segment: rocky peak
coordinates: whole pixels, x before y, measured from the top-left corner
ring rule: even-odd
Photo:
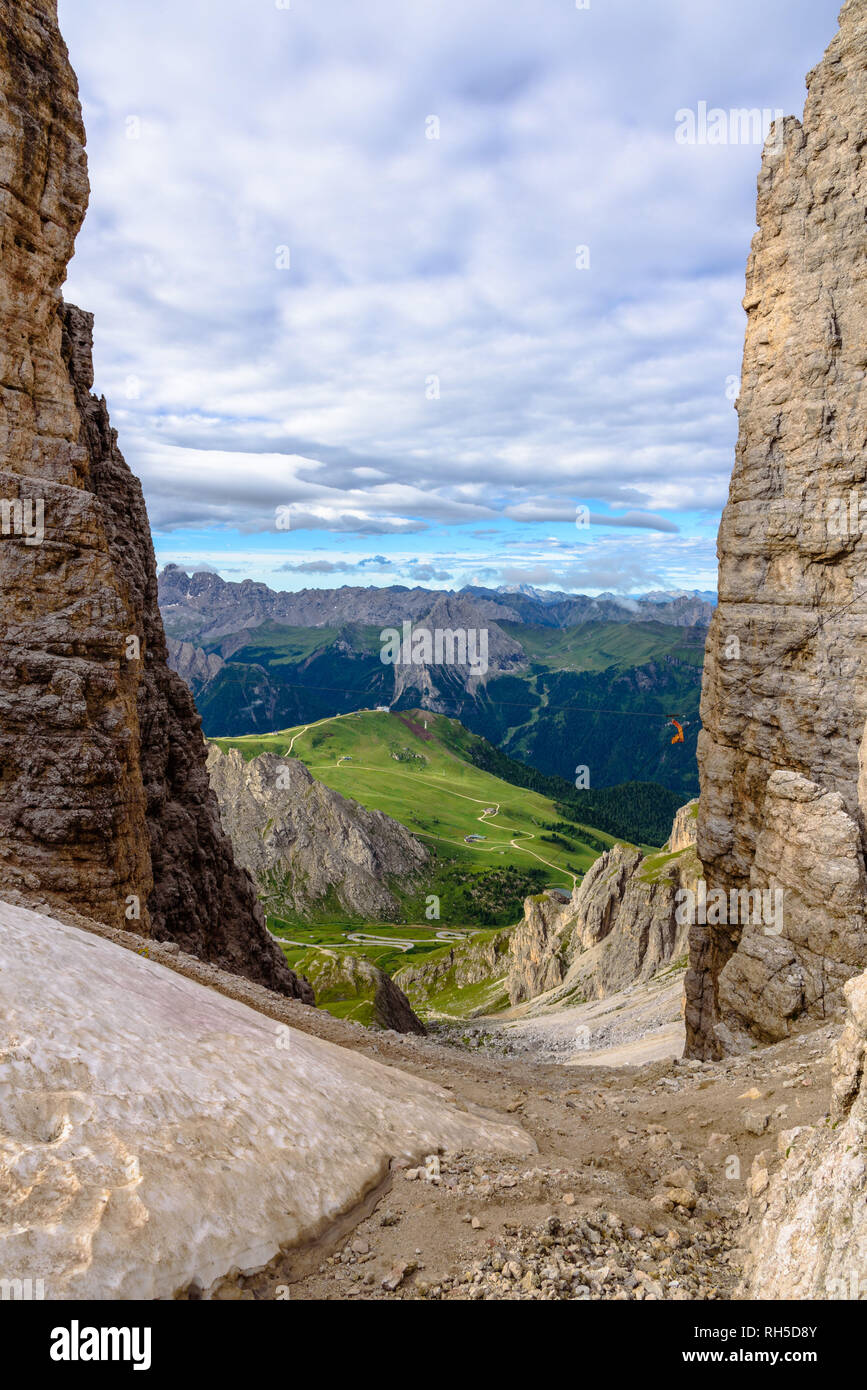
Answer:
[[[195,695],[224,668],[225,663],[222,657],[215,653],[210,653],[188,642],[183,642],[167,639],[168,658],[172,669],[178,673]]]
[[[689,805],[677,811],[669,847],[677,836],[683,842],[674,853],[670,848],[646,855],[634,847],[617,843],[596,860],[566,902],[550,892],[526,900],[524,917],[510,940],[509,997],[513,1005],[544,996],[544,1008],[558,1008],[585,998],[604,997],[634,982],[647,979],[686,952],[688,925],[678,894],[696,891],[699,871],[690,829],[696,823]]]

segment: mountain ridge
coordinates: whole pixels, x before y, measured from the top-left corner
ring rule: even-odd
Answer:
[[[191,576],[176,567],[161,575],[161,608],[169,636],[170,661],[191,686],[208,737],[262,734],[340,713],[383,706],[407,711],[418,707],[453,717],[517,761],[573,782],[583,765],[595,787],[630,781],[658,782],[686,800],[698,790],[695,764],[701,665],[711,605],[685,598],[668,605],[649,600],[635,615],[636,604],[575,598],[547,603],[512,593],[505,596],[477,589],[457,591],[358,588],[279,594],[251,581],[230,585],[210,572]],[[410,659],[409,633],[465,636],[467,650]],[[673,748],[669,718],[680,721],[685,740]],[[386,649],[389,633],[397,637],[400,649],[396,661]],[[474,647],[483,648],[484,662],[473,665]]]
[[[273,590],[257,580],[227,581],[211,570],[190,572],[170,562],[159,573],[160,603],[170,635],[187,640],[196,637],[208,640],[223,634],[228,612],[234,611],[232,631],[268,616],[281,618],[292,626],[328,626],[334,619],[339,605],[339,623],[367,622],[387,624],[422,620],[441,598],[473,602],[481,619],[528,622],[530,613],[541,626],[569,626],[593,618],[627,622],[639,612],[650,618],[680,626],[707,625],[715,607],[706,598],[693,594],[640,598],[570,594],[523,589],[498,590],[469,585],[457,590],[439,590],[416,586],[344,586],[334,589]],[[208,605],[220,615],[208,621]],[[238,623],[239,615],[249,621]]]

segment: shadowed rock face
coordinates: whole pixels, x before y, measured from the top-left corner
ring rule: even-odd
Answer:
[[[98,920],[179,942],[185,949],[284,992],[312,998],[309,987],[295,978],[267,934],[251,881],[235,864],[208,782],[200,723],[186,685],[168,668],[150,532],[140,485],[121,457],[103,400],[92,397],[91,316],[62,303],[60,291],[89,195],[77,84],[59,33],[53,0],[0,0],[0,501],[7,504],[0,514],[0,885],[36,890]]]
[[[738,924],[694,928],[686,1012],[689,1052],[713,1056],[720,1048],[719,1022],[759,1037],[780,1036],[800,1013],[823,1017],[840,1003],[842,983],[865,958],[862,903],[847,931],[836,903],[826,921],[819,901],[812,936],[804,940],[801,906],[816,894],[792,862],[777,876],[771,850],[782,845],[779,785],[768,803],[772,774],[790,771],[815,786],[790,806],[802,838],[811,816],[826,832],[835,820],[848,884],[859,878],[857,840],[864,835],[864,801],[859,799],[859,754],[867,712],[867,378],[867,282],[863,274],[865,164],[862,132],[867,114],[867,5],[850,0],[840,13],[841,28],[820,65],[810,74],[803,122],[788,117],[766,148],[758,184],[757,231],[749,261],[744,306],[748,314],[735,469],[719,535],[719,604],[707,640],[698,752],[701,782],[698,847],[709,889],[767,888],[778,879],[795,904],[796,936],[742,940]],[[802,992],[772,1018],[757,1019],[752,1002],[783,977],[789,992]],[[724,989],[727,975],[749,975],[749,988]],[[734,953],[743,949],[751,961],[726,967]],[[825,793],[837,797],[833,807],[816,803]]]
[[[168,658],[171,668],[177,672],[189,687],[194,695],[198,695],[202,688],[221,671],[225,664],[222,658],[215,653],[210,653],[188,642],[181,642],[167,639]]]

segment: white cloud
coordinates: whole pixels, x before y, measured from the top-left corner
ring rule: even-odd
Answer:
[[[684,148],[674,141],[674,112],[697,103],[801,109],[804,75],[833,33],[839,0],[777,0],[698,6],[691,0],[626,0],[581,12],[558,0],[527,6],[491,0],[298,1],[284,12],[267,0],[151,0],[147,7],[100,0],[61,0],[61,19],[84,95],[93,197],[69,281],[69,297],[96,312],[97,390],[105,391],[129,461],[142,477],[154,525],[273,530],[275,508],[290,504],[308,530],[401,536],[443,525],[569,520],[577,503],[607,503],[629,527],[628,513],[649,513],[670,528],[680,513],[719,509],[726,498],[736,426],[726,382],[739,371],[744,321],[740,300],[753,223],[757,147]],[[575,269],[577,245],[589,246],[590,270]],[[430,114],[440,117],[440,140],[424,138]],[[140,139],[127,139],[130,115],[141,117]],[[290,269],[277,269],[278,247],[289,247]]]

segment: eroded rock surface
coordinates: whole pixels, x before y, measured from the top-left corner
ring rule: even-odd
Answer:
[[[754,1162],[751,1176],[753,1228],[745,1271],[743,1295],[753,1299],[867,1300],[867,1074],[864,1067],[867,1050],[867,974],[859,975],[844,986],[849,1016],[833,1055],[833,1106],[830,1124],[800,1127],[780,1134],[776,1152],[759,1154]]]
[[[207,651],[190,643],[167,639],[168,658],[172,669],[178,673],[195,695],[224,668],[225,662],[217,653]]]
[[[198,716],[186,685],[170,670],[158,604],[155,561],[141,488],[118,451],[104,401],[92,396],[91,317],[61,302],[60,291],[89,195],[77,86],[50,0],[0,0],[0,237],[0,600],[0,883],[42,893],[99,920],[179,942],[187,949],[280,990],[312,997],[268,937],[252,885],[234,861],[209,787]]]
[[[466,1017],[487,1013],[501,1007],[507,999],[506,984],[509,968],[509,947],[511,928],[495,932],[479,931],[460,941],[429,954],[418,962],[403,966],[395,972],[394,979],[415,1007]]]
[[[508,982],[509,1000],[514,1004],[530,999],[559,985],[568,971],[568,924],[573,920],[573,897],[566,902],[558,895],[543,893],[525,899],[524,916],[511,937]]]
[[[801,1016],[824,1017],[834,1011],[842,997],[842,987],[867,957],[867,886],[859,827],[846,811],[840,794],[826,791],[795,772],[776,772],[769,778],[750,881],[753,887],[780,892],[781,920],[769,929],[766,923],[743,925],[737,948],[719,974],[717,1036],[731,1043],[742,1033],[764,1043],[785,1037]]]
[[[400,905],[389,885],[410,887],[430,860],[429,852],[407,829],[380,811],[370,811],[316,780],[300,760],[266,753],[246,762],[235,748],[225,754],[215,745],[209,747],[207,763],[211,784],[218,799],[224,827],[232,839],[237,860],[248,869],[269,909],[307,914],[333,895],[346,912],[369,918],[399,920]]]
[[[863,274],[865,162],[862,132],[867,114],[867,9],[861,0],[849,0],[840,14],[840,29],[821,63],[810,73],[803,121],[788,117],[766,146],[758,184],[757,231],[748,265],[745,304],[748,320],[738,413],[740,424],[735,467],[719,536],[719,606],[708,633],[698,752],[701,780],[698,849],[710,890],[766,886],[775,869],[766,852],[779,824],[777,793],[767,805],[773,773],[792,771],[838,799],[833,812],[841,839],[824,847],[852,882],[852,823],[864,826],[858,762],[867,712],[867,585],[863,582],[867,557],[867,464],[864,447],[867,430],[867,283]],[[790,858],[784,870],[796,925],[788,947],[766,946],[763,966],[751,933],[741,942],[741,923],[695,928],[687,990],[688,1046],[695,1055],[714,1055],[723,1044],[716,1024],[733,998],[721,996],[723,973],[749,975],[749,992],[740,991],[741,1024],[769,1032],[750,1004],[787,969],[784,948],[805,980],[798,1009],[781,999],[777,1018],[823,1017],[841,1002],[840,985],[865,958],[859,916],[854,933],[839,931],[839,893],[826,910],[816,895],[808,941],[801,909],[815,890]],[[746,956],[741,965],[726,966],[735,951]]]

